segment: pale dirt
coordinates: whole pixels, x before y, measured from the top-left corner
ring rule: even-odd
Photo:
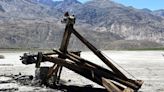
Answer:
[[[115,64],[121,71],[129,77],[132,78],[129,74],[122,70],[122,69],[123,68],[130,73],[137,79],[143,80],[145,82],[140,90],[140,92],[164,92],[164,56],[161,54],[164,54],[164,51],[105,51],[102,53],[105,53],[111,59],[115,62],[119,64],[119,66],[117,65]],[[0,75],[11,75],[11,74],[15,75],[20,73],[23,75],[34,75],[35,67],[35,65],[23,65],[19,59],[20,58],[19,56],[23,55],[24,52],[6,52],[2,51],[4,52],[0,52],[0,56],[1,55],[5,56],[5,59],[0,59]],[[78,86],[91,85],[94,87],[98,87],[102,88],[100,86],[84,78],[69,70],[64,68],[62,72],[62,77],[61,75],[62,82],[63,84],[68,85],[76,85]],[[12,82],[14,83],[4,83],[0,84],[0,90],[7,89],[15,88],[17,92],[30,92],[28,91],[37,92],[62,92],[56,90],[44,87],[36,87],[20,85],[19,83]],[[104,63],[100,60],[91,52],[82,52],[82,57],[87,59],[91,61],[104,67],[106,67]],[[10,80],[10,77],[6,77],[0,76],[0,82],[3,81]],[[41,65],[44,66],[50,66],[53,64],[47,63],[45,63]],[[121,68],[118,66],[123,67]]]

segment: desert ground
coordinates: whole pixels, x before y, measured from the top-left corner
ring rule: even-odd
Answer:
[[[139,91],[140,92],[164,92],[164,55],[163,57],[164,51],[103,51],[104,54],[126,75],[130,78],[142,80],[144,81],[144,83],[142,87]],[[0,91],[6,91],[27,92],[31,91],[36,92],[60,92],[64,90],[56,90],[42,86],[43,87],[36,87],[28,85],[23,85],[14,81],[6,82],[4,81],[12,80],[12,78],[7,76],[22,74],[20,75],[35,75],[35,65],[23,65],[19,59],[23,54],[24,53],[29,51],[0,51],[0,55],[4,55],[4,59],[0,59]],[[61,81],[62,79],[61,83],[68,85],[85,86],[89,85],[96,88],[102,88],[102,87],[96,84],[65,68],[64,68],[62,72]],[[104,63],[95,56],[92,52],[86,51],[81,53],[81,57],[91,61],[104,67],[106,67]],[[50,66],[53,64],[49,63],[43,63],[42,66]],[[126,72],[122,69],[124,69],[130,73]],[[130,76],[131,73],[134,77]]]

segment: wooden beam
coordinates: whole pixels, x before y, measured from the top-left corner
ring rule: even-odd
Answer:
[[[102,84],[102,80],[101,77],[102,79],[101,75],[95,75],[97,74],[93,71],[89,69],[87,69],[78,65],[74,64],[76,63],[65,61],[67,60],[62,61],[64,60],[58,58],[54,59],[50,59],[50,57],[46,57],[46,60],[51,60],[49,61],[60,65],[61,66],[63,66],[81,75],[84,77],[85,77],[90,80],[102,86],[103,86]],[[116,85],[121,89],[125,89],[120,86],[116,84],[114,85]]]
[[[73,25],[67,25],[65,29],[65,30],[62,41],[60,47],[59,51],[60,50],[62,52],[66,53],[67,52],[67,48],[69,43],[70,37],[72,32],[70,31],[73,29]]]
[[[96,69],[98,68],[93,68],[96,66],[90,66],[86,64],[81,64],[81,65],[71,62],[58,58],[49,57],[45,57],[45,60],[48,61],[52,62],[65,67],[76,72],[78,71],[79,74],[85,77],[87,74],[87,78],[88,78],[97,83],[101,85],[102,85],[101,82],[98,81],[93,78],[92,79],[93,72],[95,76],[98,76],[113,80],[119,83],[131,88],[136,90],[140,88],[140,87],[130,82],[124,80],[117,77],[111,72],[112,73],[107,73],[102,70]],[[80,73],[79,71],[80,69]],[[84,70],[86,71],[83,71]]]
[[[103,67],[93,63],[87,60],[85,60],[85,59],[78,56],[72,53],[69,53],[68,51],[68,55],[73,57],[82,62],[83,63],[87,63],[91,65],[96,67],[98,69],[108,73],[111,73],[116,76],[119,77],[118,75],[117,75],[113,72]],[[66,55],[67,55],[67,54],[66,53]]]
[[[49,70],[47,75],[47,79],[49,79],[55,72],[56,77],[57,76],[57,72],[59,68],[57,64],[54,64]]]
[[[59,49],[61,52],[66,53],[67,51],[68,46],[70,38],[72,32],[70,30],[74,29],[73,28],[73,24],[67,24],[65,30],[61,44],[60,48]],[[58,66],[59,72],[58,70],[57,77],[57,83],[59,83],[60,78],[62,70],[62,67],[60,66]],[[57,56],[60,58],[64,59],[66,58],[61,56],[61,55]]]
[[[69,53],[68,54],[64,54],[61,52],[56,50],[55,52],[61,55],[63,55],[63,57],[65,57],[77,63],[78,65],[79,63],[79,66],[83,67],[90,70],[95,70],[99,72],[100,73],[104,74],[104,76],[120,83],[126,86],[130,87],[134,89],[136,89],[140,88],[142,84],[141,83],[139,84],[140,83],[136,80],[127,79],[123,79],[121,76],[119,76],[112,72],[100,66],[86,60],[72,53],[67,52]],[[111,77],[112,76],[114,77]]]
[[[123,92],[115,85],[108,79],[102,77],[102,81],[103,85],[108,91],[109,92]]]
[[[114,72],[118,75],[125,79],[128,79],[122,72],[109,61],[102,53],[100,53],[102,52],[97,49],[83,37],[74,29],[73,29],[69,31],[73,31],[71,32],[83,43],[96,55],[110,68],[114,71],[112,72]]]
[[[43,56],[42,52],[38,52],[36,64],[36,66],[34,67],[39,68],[40,68],[40,64],[42,61]]]
[[[122,91],[124,92],[136,92],[134,90],[130,88],[127,88]]]
[[[114,74],[112,75],[122,80],[128,81],[129,83],[137,85],[139,87],[141,87],[143,83],[143,81],[142,80],[138,80],[126,79],[122,79],[122,77],[117,75],[114,73],[100,66],[93,63],[78,56],[72,53],[70,53],[68,52],[69,55],[72,56],[82,62],[83,62],[87,63],[95,67],[99,70],[101,70],[107,73],[108,74]],[[67,55],[67,57],[68,57],[68,56]]]
[[[101,85],[101,82],[97,81],[96,79],[92,78],[92,74],[91,74],[90,70],[84,68],[78,67],[80,66],[75,63],[67,61],[63,59],[57,58],[48,57],[44,57],[44,59],[57,64],[61,66],[63,66],[81,75],[97,83]]]

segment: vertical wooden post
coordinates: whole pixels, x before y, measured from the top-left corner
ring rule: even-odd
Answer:
[[[42,72],[44,75],[45,73],[43,73],[44,72],[46,71],[44,70],[45,68],[43,69],[43,67],[42,68],[40,68],[40,64],[41,64],[41,62],[43,61],[43,55],[42,52],[38,52],[35,68],[36,67],[36,70],[35,70],[35,81],[41,81],[41,84],[43,83],[44,80],[45,80],[45,78],[43,78]],[[42,70],[41,70],[42,69]]]
[[[71,34],[71,30],[73,29],[73,24],[67,24],[65,30],[63,37],[63,39],[59,50],[64,53],[67,53],[67,50],[70,38]],[[62,69],[61,65],[59,68],[57,80],[57,83],[59,83],[60,78]],[[65,57],[63,57],[60,55],[59,54],[59,58],[65,59]]]
[[[61,45],[59,50],[64,53],[68,52],[67,51],[68,46],[71,34],[71,31],[70,31],[73,27],[73,25],[66,25],[65,31],[63,37]]]
[[[38,68],[40,68],[40,64],[42,61],[43,56],[42,52],[38,52],[36,65],[35,67]]]

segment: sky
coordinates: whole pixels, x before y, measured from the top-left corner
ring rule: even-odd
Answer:
[[[133,6],[135,8],[140,9],[147,8],[151,10],[153,10],[164,9],[164,0],[112,0],[114,1],[122,4],[126,6]],[[85,3],[86,1],[90,1],[88,0],[79,0],[80,2]]]
[[[164,0],[112,0],[115,1],[127,6],[132,6],[139,9],[146,8],[150,9],[151,10],[164,9]]]
[[[84,3],[88,1],[91,1],[89,0],[77,0],[79,1],[83,3]],[[56,1],[64,1],[62,0],[53,0]]]

